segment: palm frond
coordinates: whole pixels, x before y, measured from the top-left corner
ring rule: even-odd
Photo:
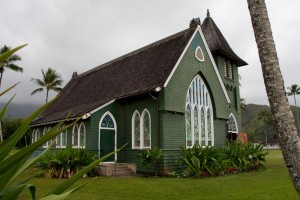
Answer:
[[[17,72],[23,72],[23,68],[19,67],[19,66],[12,63],[7,65],[6,64],[6,68],[10,69]]]
[[[33,95],[37,93],[39,93],[45,90],[43,88],[39,88],[35,90],[30,94]]]
[[[45,87],[45,83],[41,80],[39,79],[33,78],[30,80],[39,86]]]

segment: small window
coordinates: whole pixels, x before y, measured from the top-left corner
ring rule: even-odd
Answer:
[[[204,55],[202,50],[199,45],[196,49],[195,54],[195,58],[196,56],[197,60],[202,61],[204,61]]]

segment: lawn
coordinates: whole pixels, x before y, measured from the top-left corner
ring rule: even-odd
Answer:
[[[144,178],[140,177],[128,178],[106,177],[99,177],[85,187],[71,195],[67,199],[78,200],[84,199],[88,200],[109,199],[193,199],[267,199],[298,199],[298,195],[295,191],[291,182],[280,151],[278,150],[270,150],[267,159],[266,165],[267,169],[262,171],[232,175],[221,177],[200,179],[184,178]],[[39,178],[33,178],[30,183],[37,186],[37,195],[40,197],[60,182],[62,180]],[[82,178],[76,185],[92,180],[89,178]],[[25,175],[31,175],[33,170],[28,170]],[[21,199],[28,199],[28,193]]]

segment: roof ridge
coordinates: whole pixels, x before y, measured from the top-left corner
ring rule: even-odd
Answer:
[[[140,48],[123,55],[107,62],[100,65],[87,71],[82,73],[82,74],[77,75],[74,79],[76,79],[87,75],[95,71],[103,68],[113,63],[121,60],[131,56],[145,50],[150,48],[163,42],[169,41],[170,40],[188,31],[189,30],[194,29],[196,28],[188,28],[184,30],[159,40],[149,44]]]

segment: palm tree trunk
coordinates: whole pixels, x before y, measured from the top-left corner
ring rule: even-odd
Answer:
[[[286,95],[283,78],[280,69],[275,44],[273,39],[271,27],[268,16],[265,0],[247,0],[254,32],[258,49],[266,89],[271,109],[273,119],[278,136],[279,144],[282,150],[283,156],[291,178],[295,188],[300,196],[300,142],[294,122],[294,118],[289,105]]]
[[[48,102],[48,98],[49,90],[47,87],[46,96],[46,104]]]
[[[300,127],[299,124],[299,119],[297,106],[296,101],[296,96],[294,93],[294,95],[295,109],[297,118],[297,122],[298,134],[299,132]]]

